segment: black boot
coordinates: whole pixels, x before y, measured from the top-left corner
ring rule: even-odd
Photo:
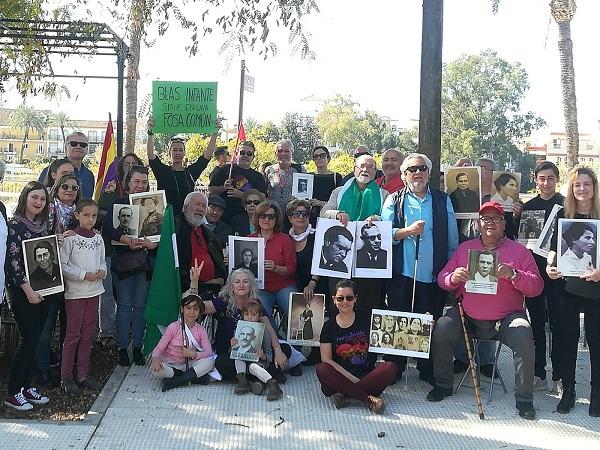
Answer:
[[[176,375],[171,378],[167,378],[163,380],[162,391],[164,392],[171,389],[175,388],[189,382],[193,381],[197,376],[195,371],[193,368],[188,370],[180,375]]]
[[[118,352],[118,364],[121,366],[125,367],[129,367],[131,364],[128,353],[128,351],[125,347],[124,349],[119,349]]]
[[[247,393],[250,389],[248,381],[245,373],[239,373],[237,376],[237,385],[234,390],[235,394],[239,394],[238,395]]]
[[[590,399],[589,412],[590,417],[600,417],[600,387],[592,386]]]
[[[135,364],[139,366],[144,366],[146,363],[146,361],[141,348],[133,348],[133,359]]]
[[[268,391],[267,397],[267,401],[271,401],[279,399],[283,394],[283,392],[277,382],[274,378],[269,379],[266,384]]]
[[[557,412],[562,414],[566,414],[570,412],[574,408],[576,396],[575,385],[573,384],[565,384],[563,380],[563,391],[561,399],[557,406]]]

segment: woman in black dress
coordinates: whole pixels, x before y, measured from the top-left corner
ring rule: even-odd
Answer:
[[[300,317],[303,322],[303,340],[309,340],[313,339],[314,335],[312,323],[313,313],[310,308],[310,304],[306,302],[305,308]]]
[[[316,224],[316,219],[319,215],[321,209],[329,199],[333,190],[343,184],[341,175],[328,169],[328,165],[331,159],[329,151],[326,146],[316,146],[312,152],[312,157],[317,169],[316,173],[314,173],[313,192],[313,198],[311,201],[312,210],[311,219],[311,224]]]

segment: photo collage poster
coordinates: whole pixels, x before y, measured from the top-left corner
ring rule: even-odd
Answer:
[[[429,314],[423,314],[377,309],[373,309],[371,315],[371,323],[369,337],[369,352],[428,359],[430,350],[433,316]]]

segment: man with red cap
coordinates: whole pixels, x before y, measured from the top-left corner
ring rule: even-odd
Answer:
[[[457,298],[462,297],[467,329],[477,338],[499,340],[513,351],[515,370],[515,392],[516,406],[521,417],[531,420],[536,419],[533,404],[534,350],[533,335],[524,306],[524,298],[537,296],[542,292],[543,282],[533,256],[524,246],[505,237],[506,221],[502,205],[497,202],[487,202],[482,205],[479,211],[480,237],[461,243],[438,276],[438,283],[441,288],[454,294]],[[427,400],[437,402],[451,395],[453,391],[453,348],[456,343],[464,339],[458,307],[452,307],[444,316],[437,320],[432,334],[431,349],[436,387],[427,395]],[[469,278],[468,265],[470,249],[481,251],[497,251],[498,261],[496,272],[498,280],[497,295],[465,292],[465,284]]]

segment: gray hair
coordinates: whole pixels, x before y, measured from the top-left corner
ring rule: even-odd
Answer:
[[[486,162],[488,162],[492,168],[493,172],[495,170],[497,170],[497,165],[495,161],[487,157],[482,157],[477,159],[474,165],[477,166],[481,166],[481,163]]]
[[[235,304],[235,296],[233,290],[233,280],[238,274],[242,274],[246,275],[250,285],[249,299],[259,299],[259,290],[253,273],[247,269],[240,268],[232,271],[229,275],[225,284],[218,295],[227,304],[226,313],[226,317],[234,317],[237,312],[237,308]]]
[[[290,139],[280,139],[276,144],[276,149],[282,144],[288,144],[289,147],[291,152],[293,153],[294,149],[294,145]]]
[[[74,131],[72,132],[66,136],[65,141],[65,143],[69,142],[71,137],[77,136],[81,136],[85,138],[87,142],[87,137],[84,132],[78,131]]]
[[[395,148],[390,148],[386,150],[382,153],[382,160],[388,152],[392,152],[392,151],[396,152],[399,156],[401,158],[403,158],[403,154],[402,153],[398,147],[393,147]]]
[[[208,198],[206,194],[204,192],[200,191],[193,191],[186,195],[186,196],[183,203],[182,210],[184,212],[191,202],[192,198],[196,195],[200,195],[203,196],[206,201],[207,205],[208,203]]]
[[[419,153],[412,153],[408,155],[407,155],[403,162],[401,166],[401,172],[404,173],[407,169],[409,166],[409,161],[412,159],[420,159],[424,160],[427,167],[430,172],[431,172],[432,168],[432,162],[428,157],[427,155]]]
[[[0,159],[0,181],[4,179],[6,167],[6,164],[4,160]]]

